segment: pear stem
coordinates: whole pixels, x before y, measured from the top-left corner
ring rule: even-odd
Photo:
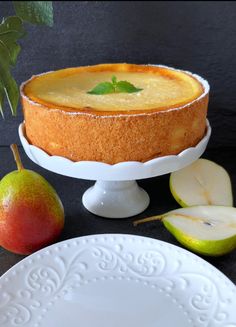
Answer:
[[[134,221],[133,224],[135,226],[136,226],[143,223],[154,221],[158,220],[160,221],[162,220],[164,216],[162,215],[156,215],[158,216],[153,216],[138,220]]]
[[[24,169],[20,156],[18,148],[16,144],[13,144],[10,146],[13,153],[14,157],[17,167],[18,170],[20,171]]]

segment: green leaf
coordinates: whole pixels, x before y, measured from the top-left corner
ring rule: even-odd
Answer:
[[[113,75],[111,79],[112,80],[112,84],[111,82],[103,82],[94,87],[91,91],[87,92],[89,94],[94,94],[98,95],[116,93],[133,93],[138,92],[144,90],[140,88],[137,88],[132,84],[126,81],[121,81],[117,82],[117,77]]]
[[[6,96],[13,115],[16,115],[16,111],[19,99],[19,90],[16,82],[12,76],[10,71],[11,67],[15,65],[21,49],[20,45],[16,42],[26,34],[22,20],[37,24],[45,24],[51,26],[53,25],[53,9],[51,1],[13,1],[16,13],[20,17],[12,16],[4,19],[0,25],[0,113],[3,117],[3,107],[4,99]]]
[[[87,92],[89,94],[97,95],[108,94],[115,93],[115,90],[113,84],[109,82],[103,82],[94,87],[91,91]]]
[[[8,60],[11,65],[15,65],[17,58],[18,55],[20,51],[20,47],[17,43],[17,40],[24,36],[26,34],[25,33],[21,19],[15,16],[11,17],[6,18],[8,19],[3,19],[2,23],[0,25],[0,42],[7,51],[8,55]]]
[[[117,81],[117,77],[113,75],[112,78],[112,83],[116,85]]]
[[[19,39],[25,35],[24,27],[23,26],[22,21],[19,17],[14,16],[4,19],[0,25],[0,112],[3,117],[3,106],[5,95],[7,99],[13,115],[16,115],[16,111],[19,98],[19,92],[18,87],[15,81],[11,75],[10,70],[11,66],[15,65],[17,58],[21,48],[17,43],[18,39]]]
[[[0,32],[2,35],[5,31],[7,33],[10,31],[15,32],[15,39],[19,39],[19,38],[24,36],[25,34],[24,25],[23,27],[22,21],[19,17],[15,16],[10,16],[5,19],[4,17],[0,26]]]
[[[23,20],[29,22],[33,24],[42,24],[50,26],[54,25],[53,24],[53,10],[52,1],[13,1],[14,6],[17,16],[18,16]]]
[[[5,77],[4,78],[4,85],[5,83],[4,89],[9,105],[13,116],[16,116],[17,111],[17,107],[19,100],[19,89],[17,84],[13,77],[12,77],[10,73],[6,73]]]
[[[9,66],[9,56],[7,51],[5,47],[0,42],[0,80],[1,94],[5,94],[7,98],[10,107],[13,115],[16,115],[16,111],[19,98],[19,92],[18,87],[15,81],[11,75],[10,73]],[[2,102],[3,104],[3,100],[2,98]]]
[[[3,119],[4,117],[3,107],[4,101],[4,96],[5,94],[4,89],[2,84],[0,82],[0,112],[2,116]]]
[[[140,88],[137,88],[132,84],[126,81],[119,81],[118,83],[117,81],[116,88],[116,92],[119,93],[133,93],[138,92],[144,90]]]
[[[12,40],[10,36],[6,35],[8,34],[2,35],[0,33],[0,42],[7,50],[9,58],[9,62],[11,65],[15,65],[16,63],[17,58],[21,48],[20,47],[17,43]]]

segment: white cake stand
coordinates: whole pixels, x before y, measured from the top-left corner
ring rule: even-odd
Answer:
[[[211,134],[211,128],[207,120],[207,129],[204,138],[194,147],[189,148],[177,155],[166,156],[153,159],[144,163],[138,162],[123,162],[113,165],[100,162],[88,161],[73,162],[63,157],[57,156],[51,156],[36,146],[29,144],[25,135],[24,122],[19,127],[19,134],[21,142],[26,153],[31,160],[40,166],[46,169],[59,174],[76,178],[92,180],[96,180],[95,185],[89,188],[84,194],[82,198],[83,204],[87,210],[99,216],[109,218],[127,218],[138,214],[145,210],[148,206],[150,201],[148,194],[141,188],[140,188],[135,180],[148,178],[166,174],[180,169],[190,164],[201,156],[205,150]]]

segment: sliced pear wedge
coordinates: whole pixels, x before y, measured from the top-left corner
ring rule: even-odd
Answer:
[[[182,207],[186,207],[198,205],[214,205],[233,206],[233,198],[230,178],[226,170],[218,164],[206,159],[199,159],[190,165],[178,171],[171,173],[170,178],[170,189],[172,194],[175,199]]]
[[[235,249],[236,249],[236,208],[225,206],[192,206],[194,207],[182,208],[171,211],[163,215],[151,217],[134,222],[135,225],[149,221],[160,220],[162,221],[164,225],[175,238],[183,245],[187,248],[196,253],[211,256],[218,256],[223,255]]]

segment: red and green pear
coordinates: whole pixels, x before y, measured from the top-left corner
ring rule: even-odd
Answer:
[[[59,197],[53,187],[40,175],[32,170],[24,169],[21,162],[18,150],[16,145],[11,146],[17,164],[18,170],[13,171],[5,176],[0,182],[0,245],[11,252],[26,255],[38,250],[43,247],[50,244],[56,240],[60,234],[64,226],[64,209]]]

